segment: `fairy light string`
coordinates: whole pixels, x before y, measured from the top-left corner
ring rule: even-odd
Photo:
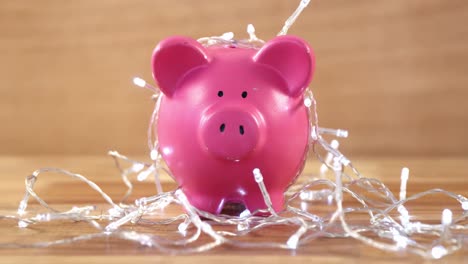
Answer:
[[[137,242],[142,245],[159,249],[163,252],[181,254],[207,251],[224,243],[242,248],[250,247],[294,249],[320,237],[352,237],[374,247],[388,251],[404,251],[428,258],[440,258],[461,248],[464,239],[460,232],[468,230],[468,226],[462,224],[466,219],[466,197],[438,189],[431,190],[407,197],[401,195],[399,200],[378,180],[366,178],[361,175],[347,175],[344,170],[352,164],[339,152],[338,146],[329,144],[325,146],[319,142],[326,142],[319,132],[316,146],[326,150],[333,150],[332,159],[327,166],[330,170],[317,177],[309,178],[292,186],[286,194],[288,198],[286,208],[280,212],[275,212],[269,203],[268,191],[262,183],[261,170],[253,170],[253,175],[265,200],[265,211],[271,213],[270,217],[258,217],[253,213],[238,217],[222,215],[217,216],[199,210],[190,205],[182,190],[163,192],[154,196],[138,198],[133,204],[125,203],[117,204],[94,183],[82,175],[59,169],[47,168],[36,171],[26,179],[26,194],[20,204],[17,216],[4,216],[3,219],[13,219],[18,221],[18,226],[25,228],[30,225],[59,220],[82,221],[87,222],[99,232],[94,234],[82,235],[66,239],[21,245],[14,244],[2,245],[6,247],[45,247],[108,236]],[[98,214],[95,206],[75,207],[67,211],[61,212],[51,207],[34,192],[34,186],[40,175],[51,172],[59,173],[85,182],[92,189],[98,192],[111,209]],[[454,219],[451,211],[444,210],[441,224],[432,224],[417,222],[409,222],[409,212],[401,213],[405,203],[433,193],[444,194],[460,203],[465,214]],[[257,230],[268,228],[280,224],[297,225],[298,229],[282,243],[272,242],[244,242],[236,239]],[[121,180],[129,182],[146,170],[154,171],[153,164],[137,161],[111,150],[108,154],[113,157],[121,173]],[[132,225],[172,225],[182,238],[172,241],[166,240],[157,235],[131,231]],[[336,210],[330,215],[320,216],[308,211],[308,207],[297,208],[293,200],[299,199],[302,203],[321,202],[331,196],[334,201],[330,206]],[[158,213],[169,206],[181,206],[186,213],[156,221],[144,218]],[[367,190],[378,193],[387,207],[382,209],[374,206],[375,201],[353,190],[353,186],[361,186]],[[30,198],[36,199],[48,212],[29,216],[26,209]],[[369,214],[369,223],[365,226],[353,223],[352,217],[347,217],[354,212],[365,212]],[[439,238],[431,243],[422,243],[410,237],[416,234],[430,236],[437,234]],[[202,234],[211,237],[212,241],[201,245],[196,244]],[[345,199],[357,202],[355,206],[342,207]],[[392,214],[398,208],[401,214],[402,224]],[[231,231],[217,230],[218,226],[233,226]],[[379,240],[361,234],[369,232],[378,236]],[[132,185],[126,184],[128,189],[126,196],[131,195]],[[342,231],[335,231],[338,224],[342,227]],[[327,172],[332,172],[334,178],[330,179]],[[318,150],[313,152],[320,157]],[[402,176],[403,181],[408,177]],[[323,187],[317,190],[318,185]],[[123,162],[127,164],[124,169]],[[187,237],[190,230],[192,234]]]
[[[438,188],[407,196],[408,167],[402,169],[400,191],[398,199],[380,180],[363,177],[350,160],[340,152],[338,139],[348,137],[348,130],[324,128],[318,126],[317,103],[311,91],[307,91],[304,96],[304,105],[308,108],[311,128],[310,150],[321,164],[319,171],[314,175],[303,175],[285,192],[286,204],[284,210],[277,212],[273,208],[259,167],[252,171],[252,177],[257,183],[265,202],[264,210],[269,216],[258,216],[256,212],[245,211],[239,216],[215,215],[199,210],[191,205],[181,189],[163,191],[159,175],[163,173],[172,176],[162,161],[155,132],[161,99],[159,90],[139,77],[134,77],[133,83],[152,92],[155,105],[148,127],[148,146],[150,150],[150,162],[137,161],[112,150],[108,153],[114,160],[122,181],[128,189],[118,204],[96,184],[83,175],[56,168],[44,168],[35,171],[25,179],[26,191],[16,214],[0,216],[0,221],[17,221],[18,229],[47,222],[59,221],[84,222],[93,227],[94,232],[51,241],[0,244],[4,248],[32,247],[37,248],[48,247],[104,237],[113,237],[138,243],[143,246],[152,247],[166,253],[179,254],[205,252],[225,244],[241,248],[277,248],[294,250],[322,237],[337,238],[349,237],[360,241],[372,247],[391,252],[405,252],[418,255],[428,259],[439,259],[462,248],[467,237],[468,198]],[[68,210],[62,211],[52,207],[33,190],[40,175],[56,173],[85,183],[102,197],[106,210],[98,209],[95,205],[75,206]],[[407,203],[434,194],[441,194],[459,203],[462,214],[457,216],[449,209],[442,210],[440,223],[427,223],[411,220],[419,219],[406,208]],[[202,38],[198,41],[206,46],[217,45],[236,45],[260,48],[264,41],[256,37],[254,25],[248,25],[247,30],[249,38],[245,40],[236,40],[231,32],[218,36]],[[269,242],[267,236],[263,242],[247,241],[243,238],[255,231],[272,228],[278,225],[290,225],[298,228],[281,242]],[[156,184],[156,195],[128,201],[133,189],[132,180],[144,181],[152,178]],[[169,239],[158,233],[144,233],[133,227],[140,226],[165,226],[179,235],[175,238]],[[279,35],[285,34],[310,1],[303,0],[295,12],[285,23]],[[325,203],[330,211],[326,214],[310,211],[312,203]],[[44,211],[36,214],[27,211],[30,199],[35,199]],[[169,217],[162,212],[169,207],[179,207],[181,214]],[[369,217],[365,223],[354,220],[353,213],[364,213]],[[330,143],[324,139],[323,135],[335,137]],[[374,193],[371,198],[365,193]],[[208,242],[202,236],[211,238]]]

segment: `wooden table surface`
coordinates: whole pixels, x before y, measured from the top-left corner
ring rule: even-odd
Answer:
[[[134,243],[113,239],[99,239],[83,242],[40,249],[25,248],[21,249],[0,249],[0,263],[67,263],[71,262],[86,263],[146,263],[163,262],[212,263],[227,262],[280,263],[288,262],[293,263],[311,262],[316,263],[352,263],[356,262],[381,263],[398,261],[415,263],[424,262],[421,258],[402,254],[391,254],[370,248],[352,239],[329,239],[321,238],[295,251],[271,249],[253,250],[240,249],[227,246],[222,246],[206,253],[186,256],[170,256],[150,248],[145,248]],[[24,178],[37,168],[49,166],[59,167],[83,174],[97,183],[116,200],[124,193],[125,189],[110,157],[101,156],[0,156],[0,176],[2,180],[1,188],[0,214],[14,213],[24,191]],[[366,177],[372,177],[382,180],[394,193],[399,190],[399,172],[404,165],[410,167],[411,173],[408,185],[408,195],[434,188],[442,188],[467,196],[468,164],[468,157],[448,157],[370,158],[363,157],[353,159],[354,163]],[[72,179],[52,174],[43,174],[37,183],[37,193],[54,206],[64,206],[94,204],[100,205],[101,201],[100,197],[91,191],[87,186]],[[19,229],[16,222],[9,220],[0,220],[1,243],[13,242],[26,243],[28,239],[54,239],[89,229],[87,225],[66,222],[52,225],[42,224],[25,229]],[[440,221],[440,213],[445,208],[452,208],[455,217],[463,212],[455,202],[436,195],[412,204],[409,210],[424,216],[427,220]],[[465,249],[436,262],[445,263],[468,263],[468,251],[465,243]],[[149,196],[155,192],[153,183],[137,184],[134,197]],[[312,161],[307,164],[305,171],[310,172],[316,171],[319,162]],[[167,190],[174,188],[175,184],[168,179],[163,179],[163,183]],[[280,237],[283,229],[271,235]]]

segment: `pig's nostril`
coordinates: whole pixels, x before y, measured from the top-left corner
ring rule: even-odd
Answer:
[[[223,124],[221,124],[220,129],[219,127],[220,132],[224,132],[226,126],[223,122]]]
[[[239,131],[241,135],[244,135],[244,127],[242,125],[239,127]]]

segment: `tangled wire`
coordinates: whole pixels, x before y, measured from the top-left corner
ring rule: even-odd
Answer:
[[[321,164],[320,170],[314,175],[303,175],[285,192],[286,204],[282,211],[277,212],[272,208],[268,191],[264,185],[261,171],[257,169],[251,172],[266,203],[266,209],[251,213],[247,212],[239,216],[215,215],[199,210],[191,205],[181,189],[164,191],[159,179],[162,174],[170,175],[158,151],[158,144],[153,132],[156,123],[160,102],[159,90],[139,78],[134,78],[134,84],[153,90],[156,103],[148,130],[148,142],[151,152],[151,163],[133,160],[114,151],[108,153],[114,159],[123,181],[128,189],[121,202],[117,203],[96,184],[82,175],[56,168],[39,169],[26,178],[26,192],[15,215],[3,215],[0,219],[14,219],[20,229],[46,222],[62,221],[85,222],[92,226],[95,232],[74,236],[64,239],[23,244],[12,243],[0,244],[0,247],[47,247],[103,237],[112,237],[133,241],[145,246],[156,248],[163,252],[177,254],[204,252],[223,245],[229,245],[241,248],[268,248],[295,249],[305,246],[313,240],[321,237],[336,238],[353,238],[373,247],[386,251],[412,253],[430,259],[437,259],[461,249],[467,238],[468,199],[464,196],[439,189],[430,190],[406,197],[406,186],[410,170],[402,169],[400,193],[398,198],[379,180],[362,176],[349,159],[338,150],[338,141],[334,139],[330,143],[324,138],[325,134],[339,138],[348,137],[347,130],[322,128],[318,126],[317,104],[310,90],[305,96],[304,103],[308,108],[312,130],[309,149]],[[93,205],[74,207],[66,211],[55,209],[35,192],[34,187],[41,174],[50,172],[59,173],[83,182],[100,194],[108,206],[104,212]],[[411,220],[419,218],[407,210],[406,203],[436,193],[447,196],[460,204],[464,214],[454,219],[451,210],[443,210],[440,225]],[[255,29],[248,25],[249,40],[234,41],[232,32],[218,37],[202,38],[198,41],[206,46],[232,44],[256,47],[263,45],[263,41],[255,36]],[[133,190],[132,179],[146,180],[154,177],[157,194],[127,202]],[[250,233],[270,230],[279,225],[297,228],[281,242],[266,235],[260,243],[251,239]],[[285,24],[280,34],[285,34],[294,21],[310,1],[302,1],[298,8]],[[44,210],[38,214],[32,215],[27,210],[29,199],[35,199]],[[158,233],[159,228],[155,228],[150,231],[137,231],[139,226],[151,227],[164,227],[173,235],[169,237]],[[311,205],[321,204],[327,213],[319,214],[313,210]],[[178,207],[180,214],[172,215],[166,213],[169,207]],[[257,216],[259,212],[270,216]]]

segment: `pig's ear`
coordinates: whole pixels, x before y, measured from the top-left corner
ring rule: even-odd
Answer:
[[[299,96],[308,86],[311,80],[314,69],[315,59],[312,51],[305,41],[295,36],[279,36],[268,42],[260,49],[254,57],[254,61],[261,64],[269,66],[278,72],[286,81],[288,85],[288,93],[292,96]]]
[[[160,42],[154,50],[152,58],[152,66],[153,76],[159,87],[165,95],[170,96],[174,93],[177,88],[178,82],[190,71],[196,68],[204,65],[208,63],[208,59],[204,47],[195,40],[187,37],[175,36],[166,39]]]

